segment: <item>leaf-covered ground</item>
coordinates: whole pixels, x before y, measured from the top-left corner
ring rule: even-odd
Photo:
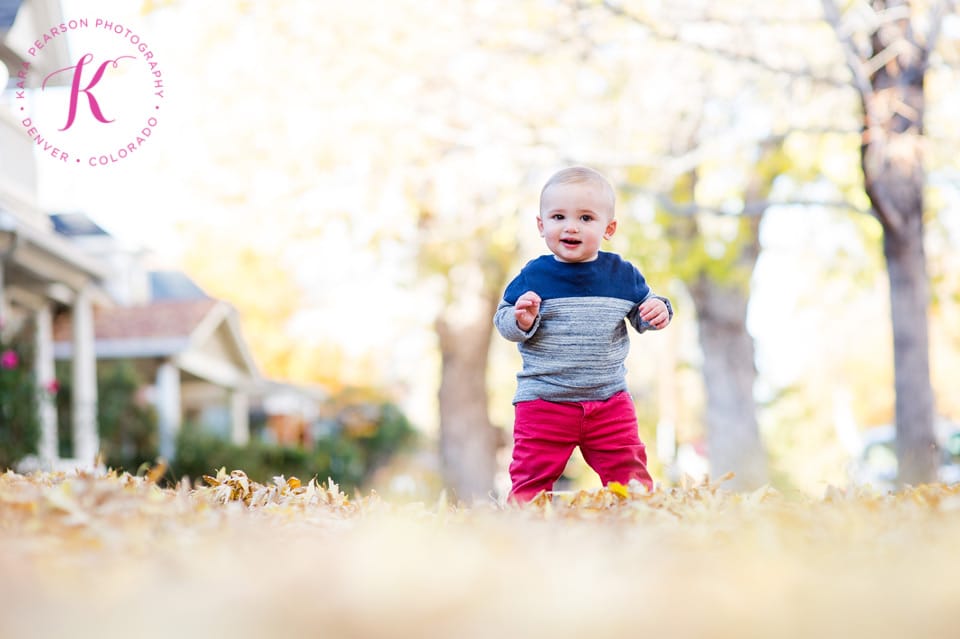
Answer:
[[[26,475],[0,474],[0,637],[409,637],[444,638],[581,637],[957,637],[960,601],[960,487],[924,486],[893,495],[828,490],[823,499],[789,498],[769,489],[738,495],[708,484],[645,493],[624,487],[541,500],[524,507],[389,504],[372,495],[354,501],[334,486],[278,479],[271,486],[252,483],[241,473],[221,474],[202,487],[159,488],[149,477]]]

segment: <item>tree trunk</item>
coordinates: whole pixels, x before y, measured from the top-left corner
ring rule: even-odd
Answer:
[[[874,33],[871,42],[874,54],[898,48],[899,53],[869,76],[870,91],[863,96],[864,120],[862,159],[865,188],[884,231],[883,244],[889,279],[894,349],[897,449],[900,485],[935,481],[938,464],[933,425],[934,406],[929,364],[927,276],[923,243],[923,227],[925,174],[922,162],[923,119],[925,106],[924,77],[929,50],[920,55],[912,48],[901,45],[912,40],[910,19],[888,21]],[[897,6],[902,2],[878,2],[877,10]]]
[[[746,328],[749,287],[748,283],[722,282],[702,270],[689,287],[696,309],[700,342],[703,353],[703,376],[707,394],[706,421],[711,474],[715,478],[731,470],[736,474],[725,486],[734,490],[754,490],[768,481],[766,454],[759,433],[754,396],[754,385],[757,375],[754,357],[754,343]],[[751,275],[758,256],[758,218],[741,221],[749,226],[750,238],[745,238],[737,265]]]
[[[699,338],[703,355],[702,373],[706,394],[705,422],[711,475],[715,478],[732,471],[735,475],[725,486],[734,490],[754,489],[768,482],[769,476],[766,452],[759,431],[754,390],[757,374],[753,339],[746,327],[751,279],[760,253],[759,228],[761,216],[743,215],[735,222],[739,225],[735,239],[727,245],[727,254],[718,259],[710,257],[703,244],[704,233],[697,215],[671,222],[674,235],[697,256],[696,267],[684,277],[696,310]],[[780,170],[779,158],[783,151],[782,139],[773,139],[759,147],[760,154],[744,193],[745,210],[767,199],[773,181]],[[697,171],[691,171],[680,184],[680,198],[695,201]]]
[[[885,230],[883,243],[890,285],[890,298],[894,347],[897,453],[899,464],[899,483],[904,484],[917,484],[936,480],[938,461],[937,447],[933,432],[934,404],[930,375],[927,312],[927,278],[923,240],[922,215],[915,215],[908,218],[900,233]]]
[[[496,451],[500,444],[497,430],[490,422],[487,403],[486,369],[493,328],[492,318],[500,297],[490,294],[482,302],[483,309],[460,321],[441,315],[434,324],[442,357],[441,381],[439,391],[440,433],[440,451],[442,471],[446,487],[459,499],[466,501],[488,497],[492,491],[496,464]]]

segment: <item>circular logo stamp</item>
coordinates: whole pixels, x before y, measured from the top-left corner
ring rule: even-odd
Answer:
[[[148,143],[160,124],[160,114],[165,88],[162,68],[153,49],[138,32],[120,23],[101,17],[84,17],[64,21],[39,35],[26,51],[22,65],[13,79],[15,86],[14,109],[26,133],[36,145],[40,154],[68,165],[95,167],[109,166],[133,156]],[[71,51],[65,66],[62,52]],[[71,47],[62,46],[69,36]]]

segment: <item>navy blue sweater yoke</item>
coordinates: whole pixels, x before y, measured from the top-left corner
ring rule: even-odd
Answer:
[[[615,254],[601,251],[596,259],[590,262],[574,263],[561,262],[552,255],[545,255],[530,261],[507,287],[503,299],[509,304],[513,304],[526,291],[534,291],[544,300],[560,298],[591,297],[609,297],[638,303],[648,296],[650,290],[640,272],[631,264]]]
[[[653,328],[640,318],[636,307],[653,295],[642,274],[631,264],[614,253],[601,252],[595,261],[580,263],[564,263],[547,254],[530,261],[507,287],[493,321],[503,337],[517,343],[523,360],[523,369],[517,374],[518,384],[514,402],[542,399],[553,401],[579,401],[604,400],[626,388],[624,361],[630,349],[625,319],[640,333]],[[528,331],[522,331],[516,323],[514,305],[519,297],[527,291],[534,291],[541,299],[540,313]],[[672,307],[666,298],[655,296],[664,301],[672,317]]]

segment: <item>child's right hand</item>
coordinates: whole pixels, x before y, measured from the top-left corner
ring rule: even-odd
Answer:
[[[539,313],[541,299],[534,291],[527,291],[518,298],[514,306],[515,317],[518,327],[524,331],[528,331],[532,326]]]

